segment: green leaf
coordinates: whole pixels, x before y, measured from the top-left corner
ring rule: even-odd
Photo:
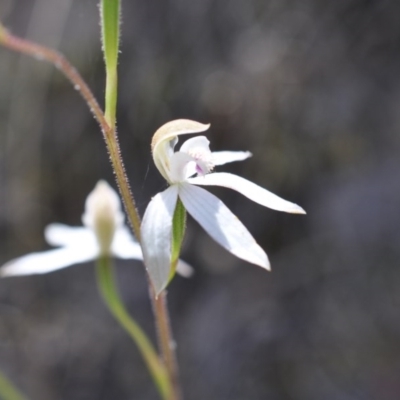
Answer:
[[[104,55],[107,69],[115,69],[117,65],[119,46],[119,36],[120,14],[120,0],[101,0],[101,15],[102,37]]]
[[[170,281],[175,274],[176,270],[177,263],[179,259],[182,244],[185,232],[186,226],[186,210],[182,203],[180,199],[178,198],[175,209],[173,219],[171,255],[171,264]]]
[[[101,14],[102,40],[106,69],[106,84],[105,107],[105,116],[107,121],[113,129],[115,127],[116,119],[117,91],[117,68],[119,48],[120,13],[120,0],[101,0],[100,10]]]

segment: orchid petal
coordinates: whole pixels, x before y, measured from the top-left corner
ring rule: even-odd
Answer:
[[[96,258],[98,253],[98,248],[85,245],[80,247],[73,247],[56,249],[42,252],[32,253],[10,261],[5,264],[0,270],[0,276],[2,277],[37,274],[42,274],[58,270],[79,263],[90,261]]]
[[[240,221],[218,198],[205,190],[183,182],[180,186],[179,196],[186,209],[193,217],[214,240],[231,253],[240,258],[269,270],[270,266],[267,255]]]
[[[305,214],[305,211],[298,205],[285,200],[281,198],[269,191],[243,178],[233,174],[227,173],[214,173],[201,177],[189,178],[187,182],[198,185],[215,185],[230,188],[237,191],[256,203],[278,211],[282,211],[290,213]]]
[[[210,153],[210,151],[209,147],[210,141],[204,136],[196,136],[185,141],[180,148],[179,152],[189,153],[193,149],[198,149],[204,152]]]
[[[94,240],[94,233],[89,229],[85,227],[73,227],[69,226],[59,223],[53,223],[46,226],[44,233],[47,243],[53,246],[71,246],[78,245],[86,241],[90,241]]]
[[[239,161],[242,161],[252,156],[252,153],[248,151],[220,151],[218,152],[212,152],[212,158],[214,165],[223,165],[227,163]]]
[[[171,245],[172,225],[173,216],[178,196],[178,187],[174,184],[164,191],[156,195],[149,204],[145,212],[141,226],[142,241],[145,264],[157,295],[164,289],[168,282],[170,271]]]
[[[130,259],[143,260],[142,250],[139,244],[135,239],[126,226],[123,226],[116,231],[113,243],[112,244],[111,251],[113,256],[123,259]]]

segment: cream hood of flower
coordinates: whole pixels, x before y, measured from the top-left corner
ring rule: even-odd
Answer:
[[[151,145],[154,162],[161,174],[170,185],[167,189],[153,197],[147,208],[141,225],[144,260],[156,292],[160,293],[166,286],[170,276],[172,224],[174,211],[179,198],[189,213],[217,243],[236,256],[266,269],[271,269],[267,255],[240,221],[217,197],[196,185],[204,186],[213,185],[226,187],[235,190],[257,203],[275,210],[292,213],[305,214],[304,210],[299,206],[283,199],[255,184],[234,174],[213,172],[215,166],[237,161],[241,161],[251,156],[251,152],[237,151],[210,152],[208,139],[204,136],[196,136],[185,141],[177,152],[175,148],[180,135],[199,133],[209,129],[208,125],[189,120],[176,120],[167,123],[157,130],[153,137]]]
[[[143,260],[142,252],[139,244],[134,238],[125,224],[120,201],[118,195],[107,182],[101,180],[96,185],[93,191],[88,195],[85,205],[85,211],[82,217],[83,227],[73,227],[57,223],[50,224],[45,229],[45,238],[49,244],[59,248],[41,252],[32,253],[7,262],[0,270],[0,277],[23,275],[41,274],[58,270],[76,264],[92,261],[102,256],[110,256],[125,259]],[[181,260],[178,264],[178,270],[182,275],[189,276],[192,268]]]

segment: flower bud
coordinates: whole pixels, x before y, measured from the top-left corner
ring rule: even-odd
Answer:
[[[83,224],[94,232],[97,241],[99,246],[100,255],[111,255],[111,247],[114,237],[117,228],[122,225],[124,217],[121,211],[121,205],[120,200],[117,194],[106,181],[100,180],[92,192],[87,197],[85,205],[85,212],[82,217]]]

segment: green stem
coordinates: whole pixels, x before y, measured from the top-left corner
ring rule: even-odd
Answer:
[[[97,260],[97,279],[100,292],[109,310],[120,324],[131,337],[137,346],[149,370],[155,384],[160,394],[163,399],[170,399],[171,388],[167,372],[164,365],[158,356],[154,348],[144,332],[136,322],[129,314],[125,308],[119,295],[115,280],[112,262],[110,257],[102,257]]]
[[[24,400],[28,399],[13,385],[13,383],[0,372],[0,397],[4,400]]]
[[[116,87],[117,89],[118,80],[117,73],[107,72],[106,77],[106,81],[105,114],[106,119],[110,126],[115,127],[116,125],[116,114],[117,96],[117,92]]]

